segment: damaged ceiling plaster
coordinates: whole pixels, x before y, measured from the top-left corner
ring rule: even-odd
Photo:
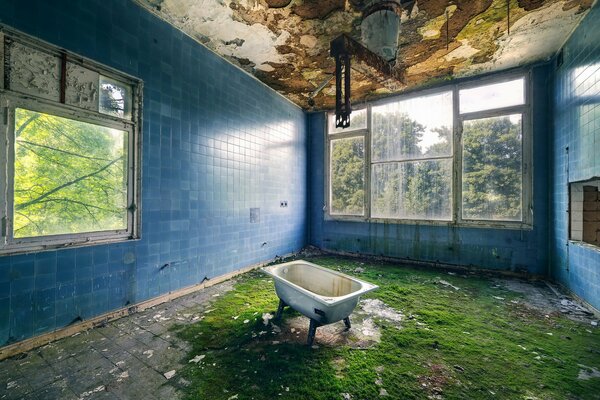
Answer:
[[[333,109],[335,100],[334,60],[329,53],[331,40],[345,33],[360,41],[361,33],[362,10],[369,1],[358,0],[137,0],[141,5],[256,77],[305,109]],[[594,0],[509,0],[511,19],[507,20],[507,0],[416,0],[413,7],[403,9],[395,65],[405,80],[392,86],[386,84],[385,79],[365,75],[356,70],[352,70],[352,100],[354,104],[410,89],[422,87],[453,78],[500,70],[546,60],[556,52],[591,6]],[[309,98],[314,95],[314,107],[309,106]]]

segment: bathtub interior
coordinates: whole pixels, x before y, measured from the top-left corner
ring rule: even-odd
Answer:
[[[324,297],[339,297],[348,295],[356,292],[362,290],[362,284],[348,277],[334,273],[324,269],[318,268],[306,263],[295,263],[282,266],[277,270],[277,276],[288,281],[311,292]]]

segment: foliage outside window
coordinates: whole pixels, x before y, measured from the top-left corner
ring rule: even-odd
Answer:
[[[451,135],[452,123],[452,91],[439,94],[408,99],[372,107],[371,151],[372,156],[371,183],[372,216],[377,218],[451,220],[452,170],[452,139]]]
[[[364,186],[365,164],[364,153],[365,155],[364,140],[361,136],[332,140],[331,145],[331,214],[362,216],[360,215],[364,215]]]
[[[504,116],[483,118],[465,121],[463,125],[463,163],[462,178],[463,219],[470,219],[520,221],[522,217],[521,199],[522,195],[522,114],[513,114]]]
[[[29,110],[17,108],[15,112],[14,224],[13,233],[15,238],[127,229],[127,166],[128,132]]]
[[[360,111],[347,130],[333,129],[330,115],[328,140],[330,169],[329,182],[329,215],[336,218],[342,217],[404,221],[428,221],[435,223],[491,224],[510,226],[531,224],[524,207],[530,196],[528,160],[525,146],[529,144],[524,128],[528,110],[524,76],[485,84],[444,88],[435,92],[376,103]],[[370,178],[363,181],[363,173]]]
[[[3,165],[0,185],[6,195],[0,197],[2,208],[2,240],[0,244],[0,253],[27,251],[62,246],[131,239],[138,236],[139,217],[136,204],[139,194],[137,181],[138,113],[135,102],[139,95],[139,82],[109,70],[90,61],[78,63],[79,58],[63,55],[59,50],[13,31],[10,36],[5,35],[4,57],[11,68],[4,68],[4,86],[0,86],[0,102],[5,121],[1,125],[4,137],[1,160]],[[25,78],[37,70],[46,68],[66,71],[66,80],[52,74],[30,82]]]

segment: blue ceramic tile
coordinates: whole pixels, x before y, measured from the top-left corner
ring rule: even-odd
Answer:
[[[33,277],[27,277],[25,278],[15,279],[11,281],[11,296],[20,295],[27,293],[31,293],[34,289],[35,285],[35,281]]]
[[[10,296],[30,295],[41,290],[54,290],[56,305],[73,300],[78,311],[72,314],[61,307],[37,311],[35,322],[21,307],[12,306],[18,326],[11,325],[10,340],[19,340],[44,331],[65,326],[77,316],[88,318],[122,306],[127,302],[140,301],[199,282],[206,275],[224,274],[235,269],[300,249],[306,242],[307,153],[305,114],[272,91],[134,3],[115,0],[79,2],[75,7],[71,1],[61,0],[51,6],[43,0],[12,2],[0,8],[0,20],[10,26],[140,78],[144,81],[142,192],[142,240],[120,244],[94,246],[0,258],[0,282],[10,282]],[[248,222],[249,209],[261,207],[261,222],[250,226]],[[276,207],[283,192],[292,206],[283,213]],[[175,268],[161,272],[157,270],[166,263],[175,263]],[[264,242],[277,244],[266,248],[259,247]]]
[[[34,263],[35,268],[34,270],[36,275],[41,274],[56,274],[57,262],[56,252],[44,252],[40,253],[36,253]]]
[[[34,259],[34,255],[22,255],[11,257],[11,279],[17,279],[27,277],[33,277],[35,270]]]
[[[554,127],[551,144],[552,154],[550,210],[551,230],[551,276],[563,284],[600,310],[600,296],[597,289],[600,284],[600,277],[597,272],[600,265],[600,250],[576,244],[568,244],[568,219],[566,211],[568,207],[568,183],[600,176],[600,142],[598,134],[600,123],[597,100],[600,96],[600,54],[599,50],[600,34],[597,23],[600,18],[600,6],[596,4],[563,47],[564,63],[554,73],[553,119]]]

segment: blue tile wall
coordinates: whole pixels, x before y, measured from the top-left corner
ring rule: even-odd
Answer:
[[[596,4],[574,32],[563,48],[563,64],[555,70],[553,104],[553,131],[551,149],[551,228],[551,273],[553,278],[565,285],[596,308],[600,310],[600,249],[568,241],[568,183],[600,176],[600,5]]]
[[[175,290],[250,265],[298,250],[306,244],[307,174],[306,118],[304,112],[262,84],[130,1],[116,0],[54,1],[30,0],[1,2],[0,22],[14,28],[137,77],[144,81],[142,175],[142,237],[139,241],[13,256],[0,257],[0,346],[46,332]],[[260,208],[260,222],[250,224],[250,208]],[[280,200],[287,200],[288,208],[279,208]]]
[[[532,104],[534,173],[533,179],[534,207],[534,225],[532,230],[517,230],[453,227],[384,223],[344,222],[324,219],[324,149],[325,115],[321,113],[310,114],[308,118],[310,161],[310,243],[321,248],[338,251],[362,253],[407,259],[446,263],[484,268],[526,272],[541,275],[547,274],[548,258],[548,236],[547,225],[548,215],[547,184],[548,156],[547,152],[548,112],[547,91],[550,66],[533,67],[532,74],[533,100]]]

